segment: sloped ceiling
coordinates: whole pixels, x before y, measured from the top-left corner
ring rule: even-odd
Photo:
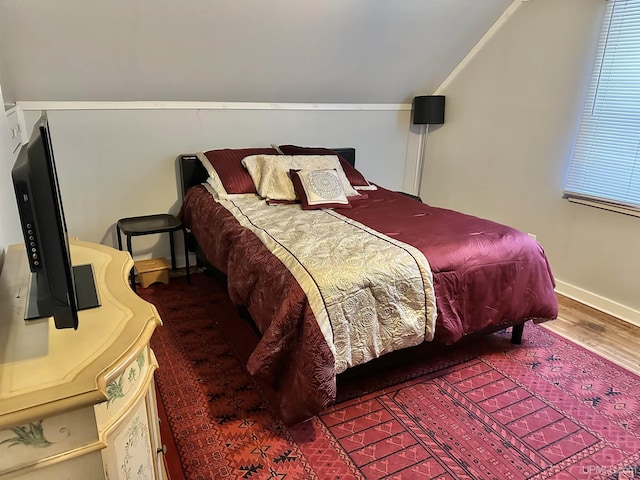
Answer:
[[[340,103],[405,103],[416,94],[432,93],[510,4],[512,0],[325,0],[312,2],[295,0],[0,0],[0,77],[6,101],[27,100],[141,101],[146,100]]]

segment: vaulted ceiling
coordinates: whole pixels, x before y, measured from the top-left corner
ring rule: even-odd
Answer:
[[[0,80],[6,101],[25,100],[56,100],[115,101],[146,100],[353,103],[405,103],[416,94],[433,92],[505,10],[513,0],[326,0],[311,2],[296,0],[0,0]]]

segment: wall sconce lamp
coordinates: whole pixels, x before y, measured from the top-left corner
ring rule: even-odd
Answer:
[[[412,124],[421,126],[421,132],[419,144],[419,155],[417,159],[415,180],[414,187],[414,194],[420,197],[420,188],[426,144],[426,138],[428,134],[428,126],[431,124],[444,124],[445,95],[428,95],[426,96],[418,96],[414,97],[412,105]]]

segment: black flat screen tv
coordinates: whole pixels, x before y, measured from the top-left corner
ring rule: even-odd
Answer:
[[[23,235],[31,273],[31,278],[24,318],[30,320],[48,317],[53,317],[56,329],[78,328],[78,310],[100,306],[91,265],[72,265],[66,224],[46,113],[43,113],[34,128],[28,143],[22,147],[12,169],[12,177]]]

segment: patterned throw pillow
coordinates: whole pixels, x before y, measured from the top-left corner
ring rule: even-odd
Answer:
[[[343,188],[342,183],[335,169],[307,170],[296,170],[292,169],[290,172],[291,179],[297,196],[300,200],[302,205],[302,209],[309,210],[313,209],[334,208],[352,208]]]

